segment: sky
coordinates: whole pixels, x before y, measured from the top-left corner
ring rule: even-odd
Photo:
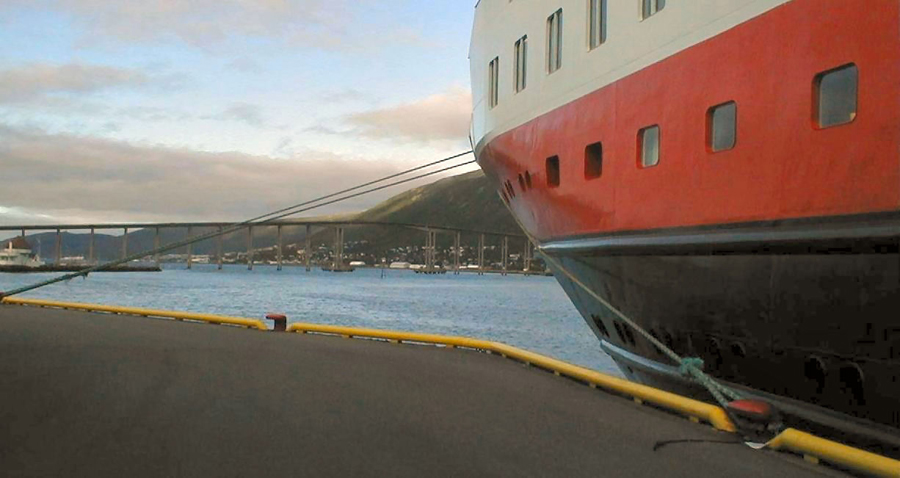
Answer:
[[[1,0],[0,13],[0,224],[20,224],[137,221],[215,221],[243,219],[469,149],[467,137],[471,107],[467,55],[475,0]],[[340,213],[360,210],[401,191],[396,189],[336,206],[316,213]]]

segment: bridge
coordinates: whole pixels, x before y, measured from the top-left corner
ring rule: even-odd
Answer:
[[[485,250],[487,246],[487,238],[499,239],[502,259],[500,273],[506,275],[509,271],[509,242],[511,238],[524,242],[522,272],[529,273],[534,256],[534,247],[523,234],[513,234],[497,231],[491,231],[411,223],[350,220],[282,219],[277,221],[249,224],[245,227],[247,236],[247,266],[251,271],[254,266],[254,232],[263,229],[274,229],[276,238],[276,261],[279,272],[284,266],[283,228],[288,227],[306,227],[304,256],[306,271],[311,270],[311,240],[314,228],[329,228],[334,230],[334,252],[333,268],[342,267],[344,260],[344,230],[350,227],[381,226],[421,231],[425,236],[424,250],[426,271],[436,270],[437,234],[450,235],[454,238],[452,271],[458,275],[461,270],[461,239],[463,235],[474,235],[478,237],[478,268],[473,270],[482,274],[490,268],[485,267]],[[166,229],[187,229],[187,237],[191,237],[194,229],[210,229],[222,231],[235,225],[230,222],[168,222],[164,223],[105,223],[71,224],[0,225],[0,231],[18,232],[24,238],[28,232],[56,232],[55,255],[55,264],[62,264],[63,232],[89,231],[88,262],[96,262],[95,231],[100,230],[123,230],[121,257],[128,257],[128,231],[154,230],[154,249],[161,249],[160,232]],[[219,233],[216,237],[216,263],[219,270],[223,269],[223,235]],[[187,244],[186,265],[190,270],[194,263],[192,244]],[[161,262],[160,253],[155,253],[152,258],[158,267]]]

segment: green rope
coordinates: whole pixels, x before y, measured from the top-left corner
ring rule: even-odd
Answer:
[[[704,365],[703,360],[697,357],[683,358],[652,335],[585,284],[553,257],[546,254],[537,246],[538,242],[510,210],[511,214],[530,242],[538,248],[543,259],[564,275],[573,283],[584,291],[624,323],[646,339],[665,355],[678,365],[680,373],[707,389],[713,397],[723,408],[727,407],[729,401],[742,399],[742,395],[736,390],[721,384],[702,370]],[[504,200],[503,203],[510,207]]]

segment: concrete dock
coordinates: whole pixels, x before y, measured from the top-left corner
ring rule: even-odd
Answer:
[[[156,319],[0,305],[0,476],[493,476],[800,477],[845,476],[786,453],[753,450],[735,442],[734,436],[525,365],[475,351],[260,331]],[[653,451],[656,443],[680,440]]]

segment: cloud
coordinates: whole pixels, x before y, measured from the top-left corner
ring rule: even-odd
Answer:
[[[348,23],[352,18],[350,0],[119,0],[112,2],[105,0],[5,0],[0,8],[26,8],[57,11],[69,16],[88,33],[87,40],[92,41],[112,39],[117,42],[144,43],[175,40],[201,48],[210,48],[232,37],[271,39],[282,41],[306,42],[315,47],[342,45],[349,32]]]
[[[185,121],[193,117],[185,112],[152,106],[131,106],[118,108],[115,113],[119,119],[126,119],[145,122]]]
[[[455,87],[446,92],[430,96],[420,100],[391,107],[354,114],[347,117],[345,121],[357,127],[362,135],[378,138],[401,138],[424,142],[443,140],[464,140],[467,136],[471,112],[471,93],[463,88]]]
[[[206,119],[214,119],[235,121],[242,122],[251,126],[260,127],[264,126],[265,122],[262,109],[259,105],[250,104],[241,102],[233,104],[227,108],[217,116],[213,117],[206,117]]]
[[[67,95],[84,95],[117,88],[140,88],[161,82],[161,78],[152,77],[141,70],[75,63],[60,65],[41,63],[33,63],[10,68],[0,69],[0,104],[21,103],[65,99]]]
[[[77,221],[166,221],[237,220],[310,199],[396,172],[402,163],[388,160],[368,161],[328,153],[306,150],[296,153],[297,159],[276,159],[239,153],[211,153],[167,147],[138,145],[96,138],[44,133],[40,130],[13,128],[0,125],[0,155],[3,159],[3,186],[0,190],[0,223],[21,224],[23,215]],[[314,212],[315,214],[360,211],[400,191],[390,189],[371,196],[366,196]]]
[[[319,95],[319,98],[325,103],[360,102],[369,102],[373,100],[372,97],[354,88],[343,88],[345,89],[333,90],[324,92]]]
[[[228,69],[244,73],[259,73],[263,71],[262,65],[257,61],[248,57],[240,57],[229,62],[224,66]]]

